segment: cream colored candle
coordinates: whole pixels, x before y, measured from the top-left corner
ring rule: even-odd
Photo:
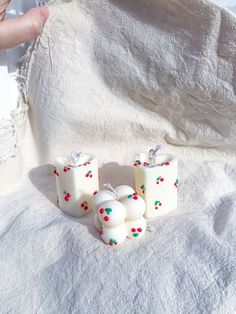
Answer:
[[[134,164],[135,174],[135,185],[137,193],[143,197],[146,203],[146,208],[145,217],[155,217],[164,215],[177,208],[177,190],[179,181],[177,173],[178,171],[178,161],[176,157],[172,155],[150,155],[150,153],[141,153],[136,156]]]
[[[98,165],[96,157],[92,155],[86,154],[80,154],[72,153],[72,156],[64,157],[59,157],[56,161],[55,165],[54,174],[56,177],[56,181],[58,200],[58,205],[62,210],[70,215],[77,217],[82,216],[88,212],[92,209],[91,203],[92,197],[97,192],[99,188],[98,177]]]

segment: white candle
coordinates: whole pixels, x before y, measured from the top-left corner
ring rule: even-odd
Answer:
[[[92,202],[95,214],[94,219],[94,224],[105,243],[112,246],[115,245],[120,245],[127,237],[135,239],[140,239],[145,234],[146,226],[146,221],[143,216],[145,209],[145,201],[130,187],[125,185],[121,185],[114,188],[109,184],[105,184],[112,190],[103,190],[97,193],[93,198],[93,202]]]
[[[179,181],[177,176],[178,168],[178,161],[176,157],[172,155],[157,155],[151,156],[150,153],[139,153],[135,158],[134,166],[135,172],[135,185],[137,193],[143,197],[146,203],[146,208],[145,217],[154,217],[161,216],[168,213],[173,210],[177,208],[177,190]]]
[[[62,210],[70,215],[77,217],[82,216],[88,212],[92,209],[91,203],[92,197],[97,192],[99,188],[98,177],[98,166],[97,159],[92,155],[86,154],[80,155],[76,158],[72,156],[64,157],[59,157],[56,161],[55,165],[54,174],[56,177],[56,181],[58,200],[58,205]]]

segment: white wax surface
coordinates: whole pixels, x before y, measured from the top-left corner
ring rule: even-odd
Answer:
[[[86,154],[81,157],[77,166],[73,166],[72,158],[68,157],[61,157],[56,161],[55,166],[55,172],[58,198],[59,202],[59,206],[62,210],[71,215],[77,217],[81,216],[87,213],[92,209],[91,202],[92,197],[94,193],[98,191],[99,186],[98,181],[98,167],[97,160],[94,156]]]
[[[178,161],[176,157],[172,155],[158,155],[153,162],[149,159],[149,155],[146,153],[142,153],[136,156],[134,165],[135,173],[135,180],[136,190],[144,199],[146,203],[146,208],[145,217],[155,217],[164,215],[177,208],[177,189],[175,184],[178,177],[177,173],[178,169]]]

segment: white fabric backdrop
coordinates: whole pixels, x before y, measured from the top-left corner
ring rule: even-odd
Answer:
[[[236,312],[236,258],[235,209],[236,163],[235,159],[236,109],[235,92],[236,20],[233,15],[207,1],[186,0],[124,1],[59,1],[50,9],[51,17],[40,40],[35,45],[31,57],[26,57],[22,73],[27,79],[26,89],[18,110],[27,100],[34,141],[37,146],[37,159],[32,158],[33,143],[19,147],[22,157],[20,165],[24,165],[27,157],[34,161],[29,177],[17,191],[0,198],[0,262],[2,271],[0,275],[0,308],[3,313],[168,313],[230,314]],[[55,179],[49,175],[45,163],[52,162],[57,155],[79,148],[97,154],[100,161],[101,182],[108,181],[115,183],[133,183],[132,170],[129,166],[136,151],[151,148],[157,141],[162,143],[164,152],[176,153],[180,159],[180,185],[178,209],[167,216],[155,221],[148,221],[148,230],[144,239],[139,242],[127,241],[123,247],[117,249],[105,246],[100,240],[92,224],[92,216],[74,219],[62,214],[56,205]],[[13,175],[14,184],[8,184],[9,188],[14,186],[19,175],[13,169],[14,159],[10,159],[13,165],[7,162],[1,167],[1,193],[7,184],[7,179]]]

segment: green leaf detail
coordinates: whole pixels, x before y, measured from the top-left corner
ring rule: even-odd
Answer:
[[[129,197],[127,198],[132,198],[132,194],[127,196]]]
[[[158,201],[155,201],[155,206],[159,204],[160,203],[159,199]]]
[[[63,195],[67,194],[65,190],[63,193],[65,194]]]
[[[139,234],[138,233],[134,233],[133,235],[134,237],[138,237]]]
[[[106,211],[108,215],[112,212],[112,208],[105,208],[105,212]]]
[[[116,240],[111,238],[110,241],[110,243],[116,243]]]
[[[140,160],[136,160],[135,162],[142,162]]]
[[[179,182],[179,179],[176,179],[176,184],[180,183]]]
[[[160,175],[157,179],[158,182],[161,178],[161,177]]]

